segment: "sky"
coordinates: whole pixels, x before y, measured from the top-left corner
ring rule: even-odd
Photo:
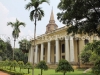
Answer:
[[[19,37],[16,43],[16,48],[18,48],[19,47],[18,42],[19,41],[23,39],[24,38],[28,39],[29,40],[35,36],[33,36],[34,34],[34,22],[32,21],[30,21],[29,15],[31,10],[33,9],[27,10],[25,9],[25,5],[29,2],[31,1],[29,0],[0,0],[0,38],[2,38],[5,42],[8,38],[9,36],[11,43],[11,44],[13,48],[13,43],[12,32],[13,28],[12,30],[11,26],[7,26],[7,22],[15,22],[17,18],[19,21],[20,21],[25,23],[26,25],[25,27],[21,26],[20,28],[21,32]],[[61,0],[50,0],[50,5],[46,4],[48,3],[42,3],[44,4],[40,5],[44,11],[45,15],[42,19],[42,20],[37,22],[37,26],[36,35],[38,36],[45,33],[46,29],[46,25],[49,23],[51,11],[53,6],[53,9],[55,21],[59,28],[65,25],[62,24],[62,23],[57,20],[57,16],[56,14],[61,11],[57,8],[57,6],[60,1]]]

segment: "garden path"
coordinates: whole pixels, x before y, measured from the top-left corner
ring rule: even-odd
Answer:
[[[0,75],[10,75],[6,73],[5,73],[1,71],[0,70]]]

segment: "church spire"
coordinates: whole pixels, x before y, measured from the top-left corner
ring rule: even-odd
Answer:
[[[50,19],[49,23],[55,23],[53,11],[53,6],[52,9]]]
[[[46,27],[46,32],[44,33],[48,33],[52,31],[57,29],[58,27],[56,24],[54,18],[53,9],[52,7],[50,18],[49,23]]]

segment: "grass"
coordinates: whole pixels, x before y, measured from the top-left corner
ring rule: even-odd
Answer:
[[[90,73],[86,73],[84,74],[83,71],[85,70],[76,70],[73,72],[69,72],[65,74],[67,75],[94,75]],[[50,70],[43,71],[43,75],[63,75],[63,73],[59,72],[55,72],[55,70],[53,69],[48,69]],[[32,70],[30,68],[30,73],[28,74],[26,73],[28,73],[28,69],[22,69],[21,72],[24,72],[25,73],[28,75],[32,75]],[[41,71],[40,69],[34,69],[34,75],[39,75]],[[19,70],[19,68],[16,68],[16,72],[20,72],[20,68]]]
[[[65,74],[67,75],[94,75],[90,73],[86,73],[84,74],[83,71],[85,70],[76,70],[73,72],[69,72]],[[50,70],[43,71],[43,75],[63,75],[63,73],[59,72],[55,72],[55,70],[53,69],[48,69]],[[34,69],[34,75],[39,75],[41,71],[40,69]],[[21,73],[22,72],[27,73],[27,69],[22,69]],[[32,75],[32,70],[30,70],[30,74],[27,75]],[[16,68],[16,71],[19,71],[19,68]]]

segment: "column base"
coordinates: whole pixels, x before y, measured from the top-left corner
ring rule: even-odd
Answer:
[[[54,63],[57,65],[60,63],[58,62]]]
[[[49,62],[47,62],[47,64],[52,64]]]

